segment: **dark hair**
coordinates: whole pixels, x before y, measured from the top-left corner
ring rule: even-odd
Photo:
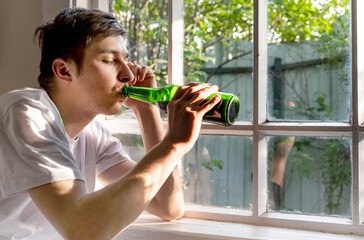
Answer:
[[[110,36],[125,36],[126,30],[119,25],[115,17],[111,14],[95,9],[91,10],[82,8],[68,8],[63,10],[56,16],[54,20],[47,23],[37,28],[34,35],[36,39],[39,34],[39,45],[41,50],[40,74],[38,77],[39,86],[47,90],[48,90],[52,87],[54,74],[52,68],[53,61],[57,58],[61,58],[65,60],[72,60],[76,63],[79,73],[81,70],[85,49],[93,37],[100,36],[104,38]]]

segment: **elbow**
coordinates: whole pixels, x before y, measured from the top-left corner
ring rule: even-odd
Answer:
[[[99,233],[93,233],[93,231],[89,229],[90,230],[85,229],[80,229],[75,231],[64,233],[66,234],[62,234],[64,238],[64,239],[71,240],[91,240],[96,239],[94,240],[103,239],[111,239],[116,236],[114,236],[114,235],[102,233],[98,232]]]
[[[68,231],[63,232],[62,236],[63,236],[64,239],[71,240],[76,240],[76,239],[80,240],[85,239],[91,239],[93,238],[89,238],[88,234],[83,230],[85,229],[78,229],[72,228],[74,229],[68,229]]]
[[[181,219],[184,215],[185,211],[186,210],[182,209],[169,217],[171,218],[167,221],[171,221]]]
[[[165,213],[162,217],[164,220],[169,221],[177,220],[183,217],[185,212],[185,208],[184,207],[181,207],[177,208],[171,209]]]
[[[97,223],[93,223],[91,228],[89,223],[85,224],[88,221],[80,221],[78,222],[74,222],[74,224],[62,232],[60,232],[64,239],[71,240],[90,240],[109,239],[113,239],[121,230],[117,229],[110,228],[110,225],[102,225]]]

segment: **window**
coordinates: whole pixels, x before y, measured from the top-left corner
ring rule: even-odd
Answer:
[[[253,0],[247,1],[209,1],[199,0],[165,1],[114,1],[114,9],[133,38],[129,40],[129,49],[140,49],[131,55],[152,68],[161,84],[174,83],[181,84],[185,81],[210,82],[219,85],[221,91],[234,93],[240,98],[241,108],[238,121],[231,128],[204,123],[200,138],[192,151],[187,154],[183,162],[184,184],[186,201],[191,204],[186,215],[206,219],[262,224],[343,233],[364,233],[364,196],[362,196],[364,179],[363,161],[364,87],[364,47],[358,43],[364,42],[364,31],[357,26],[364,20],[359,14],[364,11],[364,3],[358,0],[264,1]],[[116,134],[123,132],[123,144],[134,150],[143,148],[133,116],[126,112],[122,116],[107,122],[112,132]],[[123,121],[127,129],[114,127],[114,121]],[[143,154],[140,150],[136,159]]]
[[[331,122],[350,123],[351,111],[350,101],[351,91],[351,54],[350,29],[351,5],[349,1],[285,1],[285,2],[270,0],[268,4],[268,98],[267,121],[280,123],[287,122]],[[271,144],[268,168],[269,187],[269,211],[298,212],[330,216],[334,215],[351,217],[350,203],[351,199],[351,138],[334,138],[324,135],[318,136],[279,136],[269,137]]]

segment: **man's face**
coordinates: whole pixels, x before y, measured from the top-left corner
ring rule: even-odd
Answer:
[[[120,36],[111,36],[104,38],[95,38],[85,49],[81,73],[76,78],[76,83],[77,91],[80,95],[81,99],[85,104],[90,113],[112,115],[120,112],[122,108],[122,104],[125,100],[120,94],[122,87],[130,82],[134,80],[134,76],[127,64],[129,54],[126,48],[124,39]]]

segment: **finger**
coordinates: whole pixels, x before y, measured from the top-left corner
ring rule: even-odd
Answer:
[[[193,82],[189,82],[184,85],[186,86],[193,86],[198,85],[203,83]]]
[[[136,81],[139,81],[139,72],[141,67],[139,65],[128,62],[127,64],[130,69],[132,72]]]
[[[184,94],[187,89],[187,87],[185,86],[180,86],[175,93],[173,97],[175,99],[179,99],[180,97],[184,95]]]
[[[179,89],[182,94],[183,95],[187,90],[193,86],[199,85],[199,83],[189,83],[181,86],[180,87]]]
[[[192,91],[198,91],[203,88],[211,86],[213,86],[209,83],[203,83],[191,82],[181,87],[185,87],[186,89],[190,89]]]
[[[218,89],[218,86],[216,85],[207,85],[197,91],[194,94],[191,100],[191,103],[195,103],[198,104],[198,105],[208,97],[215,93],[217,93]]]
[[[143,81],[145,79],[146,75],[149,70],[146,66],[143,66],[139,69],[139,73],[138,77],[139,81]]]
[[[177,91],[175,95],[175,99],[184,97],[183,98],[186,100],[189,100],[193,98],[196,93],[197,92],[208,87],[211,87],[211,84],[207,83],[200,84],[198,83],[189,83],[189,84],[181,86]]]
[[[204,112],[205,113],[209,111],[217,104],[221,101],[221,96],[217,94],[205,103],[200,106],[200,111]]]
[[[190,87],[199,84],[197,83],[188,83],[188,84],[180,86],[176,92],[174,96],[176,99],[179,98],[184,95],[184,94]]]

